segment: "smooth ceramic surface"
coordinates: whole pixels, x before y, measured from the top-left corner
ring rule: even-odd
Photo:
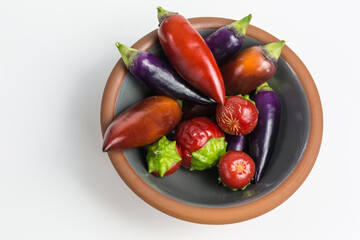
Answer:
[[[178,172],[164,178],[158,178],[146,172],[145,152],[143,148],[127,150],[123,152],[110,152],[109,156],[119,174],[132,190],[151,205],[168,214],[185,220],[202,223],[221,224],[242,221],[262,214],[279,205],[295,192],[308,175],[315,161],[320,146],[322,133],[322,114],[320,100],[314,82],[303,64],[289,48],[285,45],[282,56],[279,60],[276,74],[269,82],[279,97],[282,108],[280,130],[272,160],[263,178],[260,183],[248,186],[246,190],[234,192],[217,184],[217,170],[213,169],[201,172],[197,171],[191,172],[181,167]],[[109,78],[104,94],[102,106],[102,127],[103,133],[113,117],[134,103],[146,97],[155,94],[124,70],[123,62],[119,61]],[[215,29],[232,21],[227,19],[211,18],[199,18],[190,20],[193,24],[203,35],[207,35]],[[277,41],[272,35],[250,25],[243,49],[249,46]],[[156,40],[156,30],[137,42],[134,47],[145,50],[149,50],[155,54],[164,57],[162,50]]]

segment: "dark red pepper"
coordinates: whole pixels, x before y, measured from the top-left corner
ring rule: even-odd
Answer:
[[[175,138],[177,144],[180,148],[182,159],[182,165],[191,170],[203,170],[216,165],[221,156],[226,152],[225,134],[213,121],[205,117],[199,117],[182,122],[177,128]]]
[[[225,85],[227,95],[249,94],[253,90],[271,78],[275,74],[278,60],[280,56],[282,48],[286,41],[279,41],[281,42],[271,43],[264,46],[252,46],[242,51],[221,67],[221,71]]]
[[[222,105],[225,100],[225,89],[223,80],[218,66],[214,57],[205,41],[201,36],[192,26],[186,18],[176,13],[165,10],[158,6],[158,14],[159,22],[158,37],[166,55],[171,64],[180,75],[187,81],[196,88]]]
[[[122,150],[144,146],[154,142],[171,132],[181,120],[182,113],[180,105],[174,99],[164,96],[154,96],[143,100],[132,106],[123,112],[114,119],[107,129],[104,135],[103,151]]]

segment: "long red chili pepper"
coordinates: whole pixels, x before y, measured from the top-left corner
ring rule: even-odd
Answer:
[[[154,96],[145,99],[132,106],[117,116],[112,122],[107,129],[104,136],[103,151],[122,150],[144,146],[153,143],[165,135],[169,134],[176,126],[180,121],[182,114],[181,107],[174,99],[164,96]]]
[[[165,10],[158,6],[158,14],[159,22],[158,37],[167,57],[172,65],[183,78],[196,88],[215,100],[218,103],[223,104],[225,100],[225,89],[223,80],[218,66],[215,59],[206,43],[199,33],[195,30],[186,18],[176,13]]]

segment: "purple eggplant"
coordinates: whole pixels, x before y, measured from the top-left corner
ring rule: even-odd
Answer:
[[[226,137],[225,137],[227,144],[228,142],[227,149],[229,151],[233,150],[236,151],[248,152],[248,139],[247,135],[232,135],[226,134]]]
[[[246,17],[242,19],[220,28],[213,33],[206,37],[205,40],[207,44],[212,52],[218,64],[221,65],[231,58],[234,55],[238,52],[243,44],[245,33],[246,35],[246,30],[252,17],[251,14]]]
[[[116,43],[126,67],[137,79],[159,94],[162,94],[175,99],[188,101],[203,105],[212,105],[217,103],[214,100],[206,96],[188,83],[168,64],[156,56],[148,52],[134,49],[118,43]]]
[[[262,177],[271,159],[272,155],[274,151],[276,141],[279,129],[281,107],[280,102],[277,96],[273,90],[266,82],[257,88],[253,99],[259,112],[258,117],[258,123],[254,130],[250,133],[249,138],[250,154],[254,161],[256,167],[254,179],[257,184]]]

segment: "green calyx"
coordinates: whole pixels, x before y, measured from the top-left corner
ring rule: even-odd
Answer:
[[[264,82],[264,83],[257,87],[256,90],[255,94],[256,94],[261,91],[269,91],[273,92],[273,89],[269,86],[267,82]]]
[[[218,162],[222,155],[226,153],[226,149],[227,143],[225,140],[225,137],[215,138],[213,137],[200,149],[192,153],[192,158],[190,170],[203,170],[211,168],[217,165]]]
[[[173,12],[166,10],[165,11],[162,7],[158,6],[160,7],[157,7],[158,14],[159,26],[163,20],[170,16],[174,14],[178,14],[177,12]]]
[[[283,39],[282,41],[268,44],[262,47],[263,48],[264,56],[270,60],[277,61],[281,54],[282,49],[285,43],[285,42]]]
[[[180,106],[181,108],[183,105],[183,101],[179,99],[176,100],[177,102]]]
[[[246,35],[246,31],[251,19],[252,19],[252,15],[250,13],[248,16],[243,18],[228,25],[228,29],[234,32],[235,36],[239,38],[244,36]]]
[[[135,49],[131,48],[119,43],[120,42],[116,42],[116,44],[115,44],[119,51],[122,57],[124,63],[126,67],[127,68],[131,67],[134,63],[134,61],[137,55],[140,54],[140,51]]]
[[[251,97],[247,94],[248,95],[244,95],[238,94],[240,95],[236,95],[250,101],[252,103],[255,105],[256,105],[254,101],[249,98]]]
[[[148,150],[146,158],[148,165],[148,173],[157,172],[162,178],[165,173],[169,170],[178,162],[182,160],[182,159],[178,153],[176,147],[176,141],[169,141],[164,135],[160,140],[148,146]]]
[[[232,191],[245,190],[247,186],[248,186],[252,183],[250,182],[245,186],[244,187],[239,189],[230,187],[226,185],[226,184],[222,182],[221,178],[219,176],[218,180],[226,187],[230,188]]]

